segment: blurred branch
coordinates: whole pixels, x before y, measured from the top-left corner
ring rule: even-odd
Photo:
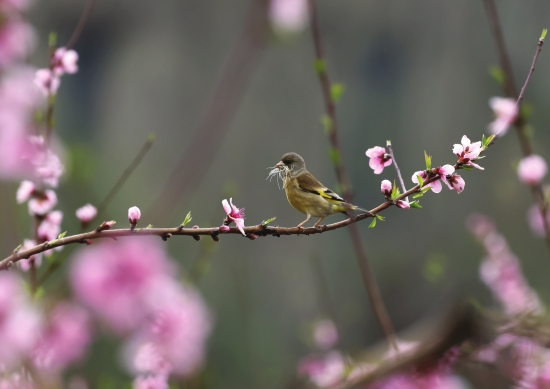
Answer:
[[[146,214],[155,215],[155,221],[163,220],[172,213],[176,205],[183,201],[187,201],[208,170],[223,142],[224,135],[236,111],[247,86],[257,67],[259,60],[268,40],[269,34],[267,15],[268,0],[250,0],[250,4],[241,35],[230,54],[220,79],[210,103],[178,163],[175,164],[169,177],[161,188]]]
[[[521,104],[525,90],[534,71],[536,62],[543,45],[544,39],[539,39],[535,56],[526,81],[519,96],[515,84],[511,62],[506,47],[498,14],[494,0],[483,0],[489,24],[495,40],[501,68],[504,73],[504,78],[503,91],[507,97],[516,99],[519,113],[518,117],[514,124],[520,144],[523,156],[525,157],[533,154],[532,147],[527,131],[528,124],[526,119],[521,113]],[[538,207],[542,217],[545,234],[545,241],[547,248],[550,254],[550,226],[546,217],[548,210],[548,205],[545,199],[542,183],[531,185],[531,190],[534,200]]]
[[[80,37],[85,27],[91,16],[96,0],[87,0],[86,5],[78,23],[71,37],[66,46],[67,50],[69,50],[73,48]]]
[[[336,106],[332,93],[332,87],[326,67],[326,63],[323,52],[322,41],[316,5],[316,0],[308,0],[309,8],[310,20],[315,50],[315,55],[316,59],[315,66],[321,86],[327,115],[329,120],[328,130],[330,143],[332,148],[331,152],[332,160],[340,188],[343,192],[342,194],[346,201],[351,202],[352,195],[350,181],[347,175],[342,160],[342,155],[338,135],[338,130],[336,116]],[[358,229],[355,225],[351,225],[349,230],[364,284],[366,290],[375,313],[391,347],[397,350],[397,343],[395,333],[381,295],[375,278],[371,271]]]

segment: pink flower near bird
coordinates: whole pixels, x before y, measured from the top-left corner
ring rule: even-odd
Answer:
[[[86,224],[93,220],[97,215],[97,208],[90,204],[86,204],[76,210],[76,215],[82,224]]]
[[[465,135],[461,138],[461,144],[454,144],[453,149],[453,153],[457,155],[459,163],[477,168],[481,170],[485,170],[477,164],[471,162],[476,160],[479,156],[482,150],[481,141],[471,143],[470,139]]]
[[[57,203],[57,197],[56,193],[52,190],[48,190],[36,195],[31,199],[29,200],[28,205],[29,213],[32,215],[37,215],[42,216],[49,212],[54,208]]]
[[[448,182],[449,188],[457,191],[457,193],[461,193],[464,189],[465,185],[465,181],[464,180],[461,176],[457,174],[454,174],[449,177]]]
[[[388,180],[383,180],[381,183],[381,191],[385,196],[385,197],[389,198],[391,197],[392,189],[392,183]]]
[[[511,98],[506,98],[494,97],[489,100],[489,104],[494,112],[495,116],[495,120],[488,125],[489,129],[492,134],[497,134],[501,136],[505,134],[510,126],[514,123],[518,115],[518,111],[516,101]]]
[[[57,238],[61,231],[61,224],[63,219],[63,215],[62,211],[57,210],[48,213],[38,227],[37,234],[39,238],[45,241],[49,241],[53,240]]]
[[[234,222],[239,230],[244,237],[246,234],[244,231],[244,226],[245,228],[244,221],[245,216],[244,213],[244,208],[238,209],[232,202],[232,198],[230,198],[229,203],[225,198],[222,202],[222,205],[227,215],[227,219]]]
[[[21,203],[25,202],[30,199],[34,192],[36,188],[34,183],[31,181],[25,180],[23,181],[22,181],[17,191],[16,196],[17,203],[21,204]]]
[[[140,219],[141,215],[140,209],[138,207],[134,206],[128,209],[128,219],[131,225],[132,230],[136,226]]]
[[[529,155],[521,160],[518,165],[518,174],[520,181],[526,184],[531,185],[536,185],[543,179],[547,172],[548,168],[547,164],[544,158],[538,155]]]
[[[432,182],[424,185],[423,187],[429,187],[435,193],[440,193],[442,189],[442,185],[439,179],[437,180]],[[418,171],[414,173],[412,177],[412,181],[417,184],[419,183],[418,176],[420,176],[423,180],[427,180],[427,175],[426,171]]]
[[[369,148],[366,152],[366,156],[370,158],[369,165],[374,171],[374,174],[381,174],[384,168],[392,164],[392,160],[390,155],[386,153],[385,148],[378,146],[372,147],[374,148]]]
[[[76,51],[72,50],[68,50],[64,47],[61,47],[56,50],[54,55],[52,59],[52,67],[54,72],[58,77],[66,73],[69,74],[75,74],[78,70],[78,55]]]
[[[35,75],[34,82],[37,86],[42,92],[44,96],[55,95],[59,89],[60,83],[60,78],[56,75],[49,69],[40,69],[36,71]]]

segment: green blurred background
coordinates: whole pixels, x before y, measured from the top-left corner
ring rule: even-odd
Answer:
[[[128,207],[135,205],[142,209],[142,225],[175,226],[192,210],[193,222],[201,226],[219,226],[224,218],[221,199],[232,197],[237,206],[246,208],[247,224],[255,224],[275,215],[278,226],[296,226],[304,217],[292,208],[275,182],[266,181],[267,167],[274,165],[286,151],[296,151],[304,157],[311,172],[330,188],[337,183],[328,155],[329,143],[320,123],[323,108],[321,90],[313,68],[313,47],[309,29],[292,36],[270,38],[235,113],[220,139],[223,144],[213,160],[197,158],[186,170],[206,163],[209,168],[165,218],[159,220],[151,206],[189,143],[217,85],[227,57],[241,33],[249,2],[244,0],[176,0],[149,1],[101,0],[75,49],[80,53],[80,73],[64,78],[57,102],[55,130],[65,145],[67,172],[57,192],[65,215],[63,229],[75,234],[79,229],[74,210],[88,202],[98,205],[151,133],[157,134],[153,148],[102,217],[125,226]],[[392,167],[375,177],[364,151],[390,139],[408,186],[413,172],[424,168],[423,150],[431,154],[436,165],[454,162],[451,148],[465,134],[478,141],[493,117],[487,99],[503,93],[488,71],[499,62],[481,1],[389,0],[379,1],[321,0],[317,3],[331,81],[345,84],[345,92],[337,109],[343,158],[353,185],[356,205],[372,208],[384,201],[379,189],[381,180],[397,178]],[[340,349],[353,354],[383,340],[383,334],[369,306],[346,228],[315,236],[268,237],[252,241],[234,235],[221,237],[220,243],[175,236],[165,245],[184,273],[198,260],[203,273],[197,284],[217,320],[209,345],[206,375],[214,388],[282,388],[295,374],[298,359],[314,350],[307,334],[313,320],[328,316],[326,300],[330,298],[342,331]],[[464,227],[465,216],[476,211],[492,216],[522,262],[526,277],[544,301],[550,301],[550,259],[542,241],[532,236],[524,216],[532,201],[529,190],[518,183],[515,167],[521,155],[513,129],[481,161],[484,171],[463,172],[467,188],[459,195],[444,189],[441,194],[424,196],[422,210],[387,210],[385,222],[370,230],[366,221],[359,226],[367,253],[395,328],[401,331],[429,314],[445,311],[456,299],[475,300],[487,306],[495,303],[477,275],[483,252]],[[543,0],[519,1],[503,0],[497,3],[517,82],[524,83],[542,28],[549,27],[550,2]],[[50,0],[37,2],[28,17],[39,31],[39,47],[31,62],[38,67],[47,64],[47,33],[56,30],[61,43],[68,40],[84,6],[84,1]],[[549,159],[550,85],[550,55],[544,48],[525,99],[533,108],[534,151]],[[1,182],[0,191],[3,207],[0,213],[0,244],[8,254],[29,232],[26,205],[15,206],[16,183]],[[118,351],[109,340],[96,343],[89,365],[78,369],[83,375],[115,374]],[[63,293],[64,276],[62,270],[45,285],[53,293]],[[320,264],[331,296],[322,293],[314,263]],[[327,223],[342,219],[332,216]]]

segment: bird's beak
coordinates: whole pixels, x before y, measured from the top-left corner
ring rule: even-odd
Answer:
[[[278,168],[280,170],[286,165],[281,161],[275,165],[275,168]]]

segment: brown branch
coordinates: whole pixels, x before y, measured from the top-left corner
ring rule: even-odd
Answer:
[[[90,18],[95,4],[95,0],[87,0],[86,5],[78,23],[71,37],[66,46],[67,50],[69,50],[73,48],[80,37],[86,25]]]
[[[505,78],[503,88],[506,96],[517,100],[517,104],[518,112],[520,112],[521,104],[525,90],[529,82],[534,71],[536,62],[543,45],[543,39],[539,39],[536,52],[528,75],[524,85],[519,95],[514,81],[513,72],[510,59],[506,48],[497,10],[494,0],[483,0],[485,7],[488,20],[496,43],[500,65],[504,73]],[[547,248],[550,254],[550,226],[546,217],[548,210],[548,205],[545,200],[543,185],[539,183],[531,186],[531,190],[534,200],[538,207],[542,217],[545,234],[545,241]],[[514,124],[520,144],[523,156],[525,157],[533,154],[532,147],[527,132],[527,120],[520,114]]]
[[[338,130],[336,116],[336,105],[331,92],[331,83],[326,68],[326,63],[323,52],[321,33],[316,6],[316,0],[308,0],[310,20],[314,44],[316,61],[315,66],[321,86],[327,115],[329,120],[328,130],[329,138],[332,148],[331,152],[332,160],[339,185],[343,193],[342,194],[347,201],[351,202],[352,194],[350,182],[341,158],[341,151],[338,135]],[[370,268],[357,226],[351,225],[349,230],[364,284],[366,290],[371,304],[382,328],[391,347],[397,350],[397,343],[393,327],[382,298],[375,278]]]

